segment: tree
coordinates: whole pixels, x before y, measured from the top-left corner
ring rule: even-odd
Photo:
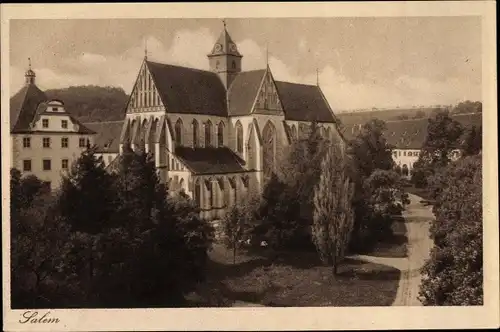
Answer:
[[[312,239],[317,249],[320,258],[325,265],[332,265],[334,274],[337,274],[338,266],[342,259],[349,241],[349,237],[353,226],[353,212],[351,206],[351,200],[353,193],[353,188],[352,184],[347,176],[347,167],[344,154],[340,150],[337,145],[333,145],[328,151],[322,163],[322,173],[314,195],[314,211],[312,229]]]
[[[24,308],[57,307],[71,304],[75,298],[82,296],[80,284],[74,280],[74,267],[67,259],[72,246],[69,240],[69,228],[54,212],[55,198],[46,187],[41,180],[33,176],[22,178],[17,170],[13,170],[11,180],[11,299],[13,308]]]
[[[291,207],[290,202],[286,198],[289,192],[285,183],[280,180],[275,173],[272,173],[270,180],[265,185],[257,211],[256,215],[257,223],[253,230],[253,234],[258,238],[262,238],[266,240],[273,249],[282,249],[297,231],[298,224],[295,219],[297,217],[290,215]]]
[[[465,137],[464,142],[462,148],[464,156],[468,156],[478,154],[482,149],[482,127],[476,128],[476,126],[472,126],[470,129],[465,132]]]
[[[392,158],[392,151],[383,134],[386,129],[385,121],[374,119],[363,125],[361,130],[351,143],[352,158],[357,167],[360,172],[362,177],[367,177],[376,169],[389,170],[394,168],[394,162]]]
[[[251,211],[247,211],[245,208],[235,204],[231,207],[222,221],[222,224],[224,236],[224,242],[227,248],[232,249],[233,253],[233,264],[237,263],[236,262],[236,256],[237,250],[242,246],[244,241],[249,237],[250,225],[252,219],[250,215]]]
[[[193,201],[181,195],[174,197],[167,196],[168,188],[160,182],[151,158],[141,151],[135,152],[127,148],[121,156],[115,180],[117,211],[113,219],[112,227],[99,237],[96,246],[99,253],[98,275],[95,281],[99,305],[112,307],[121,306],[143,307],[152,306],[177,306],[183,302],[183,295],[192,289],[196,283],[203,279],[206,269],[206,264],[214,233],[213,226],[199,217],[199,210]]]
[[[431,233],[434,243],[430,258],[423,267],[419,297],[424,305],[481,305],[483,301],[483,285],[482,192],[481,156],[477,155],[465,158],[449,165],[443,173],[446,177],[441,180],[441,189],[437,195],[434,211],[436,218],[431,227]]]
[[[365,190],[365,182],[375,170],[392,170],[395,166],[392,156],[392,150],[383,135],[386,127],[384,122],[378,119],[374,119],[366,123],[358,134],[351,142],[349,166],[351,177],[354,183],[354,194],[352,203],[354,214],[354,225],[350,243],[350,249],[354,251],[360,251],[364,250],[377,241],[379,232],[376,221],[379,217],[369,203],[370,199],[370,193]]]
[[[62,217],[72,226],[72,230],[92,234],[96,234],[102,231],[104,227],[109,227],[109,221],[114,208],[112,185],[112,179],[109,173],[105,169],[104,163],[95,156],[96,147],[89,147],[73,163],[69,173],[63,177],[58,203],[58,208]]]
[[[421,188],[427,186],[427,179],[439,168],[447,166],[451,160],[451,154],[453,150],[460,147],[460,139],[463,132],[463,128],[461,124],[451,118],[447,111],[436,113],[435,117],[429,119],[427,130],[427,135],[417,161],[414,165],[412,180],[415,186]]]
[[[86,275],[87,295],[91,297],[95,270],[94,265],[95,254],[94,251],[96,237],[95,236],[111,226],[110,222],[114,209],[114,194],[112,186],[112,177],[105,169],[103,161],[95,157],[96,147],[88,147],[74,162],[70,170],[69,174],[63,176],[61,188],[59,194],[57,206],[57,210],[61,218],[70,226],[72,231],[83,233],[81,237],[87,245],[85,249],[87,260],[87,271]]]

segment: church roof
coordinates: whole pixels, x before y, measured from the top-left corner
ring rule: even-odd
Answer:
[[[178,147],[175,150],[175,154],[185,165],[191,171],[196,174],[211,174],[234,173],[245,172],[244,166],[244,161],[236,155],[233,151],[226,147],[220,148],[200,148]]]
[[[94,141],[97,146],[97,151],[103,153],[119,153],[120,136],[123,124],[123,121],[104,121],[102,122],[83,123],[85,126],[96,132],[94,139]]]
[[[30,124],[36,113],[39,104],[47,100],[47,97],[44,92],[39,89],[35,84],[27,84],[10,99],[10,129],[12,133],[30,131]]]
[[[190,68],[146,61],[148,68],[151,73],[162,100],[168,112],[177,113],[190,113],[221,116],[227,116],[226,91],[220,79],[217,74],[212,72]]]
[[[288,82],[276,81],[277,90],[283,106],[286,120],[303,121],[332,122],[336,122],[332,111],[318,86],[293,83]]]
[[[251,113],[253,104],[258,93],[260,85],[267,70],[263,69],[261,70],[256,70],[238,73],[230,86],[228,93],[229,106],[228,113],[229,116],[247,115]]]

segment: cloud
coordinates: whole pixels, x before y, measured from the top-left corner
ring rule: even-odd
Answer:
[[[481,87],[462,78],[451,77],[441,82],[431,81],[427,79],[402,75],[393,81],[379,82],[368,72],[363,83],[355,83],[343,74],[342,65],[338,52],[336,63],[328,64],[319,70],[320,87],[334,110],[382,107],[446,104],[457,103],[457,95],[462,99],[481,100]],[[122,87],[128,94],[132,88],[140,65],[144,56],[144,41],[118,55],[110,56],[85,52],[75,58],[63,59],[58,69],[35,68],[37,75],[37,83],[42,89],[59,88],[85,84]],[[148,56],[150,60],[201,69],[208,69],[208,62],[206,56],[211,49],[216,37],[206,28],[177,31],[170,46],[166,47],[161,41],[151,35],[147,37]],[[316,84],[316,72],[304,75],[299,75],[295,69],[270,52],[268,60],[275,79],[285,81],[308,84]],[[251,39],[246,39],[238,43],[238,48],[243,57],[243,70],[263,69],[266,65],[266,49]],[[11,67],[11,95],[24,84],[24,69]],[[302,39],[297,42],[298,51],[307,49],[307,42]]]

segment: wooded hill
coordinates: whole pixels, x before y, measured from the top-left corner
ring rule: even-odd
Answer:
[[[122,88],[88,85],[86,86],[75,86],[67,88],[46,90],[45,93],[49,99],[59,99],[63,101],[67,110],[81,122],[90,122],[111,121],[122,120],[125,115],[125,109],[128,98],[128,96]]]

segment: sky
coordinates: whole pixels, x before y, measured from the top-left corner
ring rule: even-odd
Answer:
[[[453,17],[288,18],[226,19],[227,28],[243,57],[242,64],[244,70],[265,68],[267,58],[275,80],[316,85],[318,75],[320,87],[334,110],[339,110],[455,104],[464,100],[481,100],[481,22],[479,17],[462,17]],[[22,87],[29,56],[37,76],[37,84],[42,90],[78,85],[120,86],[129,94],[143,59],[146,44],[150,60],[208,70],[207,56],[224,27],[220,19],[91,19],[84,20],[68,19],[26,20],[10,20],[10,87],[12,95]]]

